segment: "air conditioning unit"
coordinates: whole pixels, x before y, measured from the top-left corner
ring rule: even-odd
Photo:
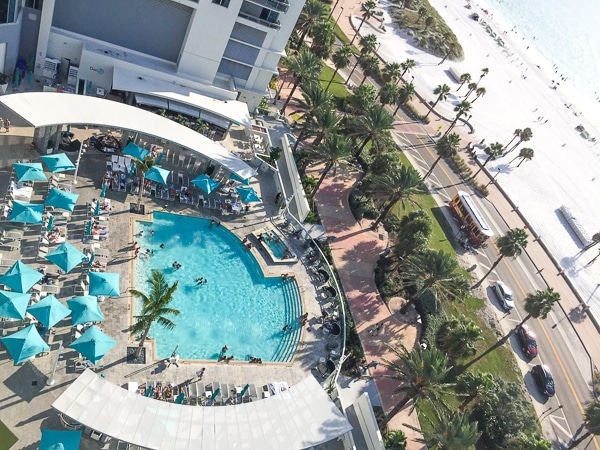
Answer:
[[[44,64],[43,75],[45,78],[49,78],[53,79],[58,71],[59,63],[60,65],[60,60],[55,59],[51,58],[46,58]]]
[[[79,67],[74,65],[70,65],[68,73],[68,77],[67,84],[69,85],[73,85],[73,86],[77,84],[78,74]]]

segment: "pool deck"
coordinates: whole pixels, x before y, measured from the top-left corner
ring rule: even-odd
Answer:
[[[110,251],[107,271],[121,273],[121,298],[107,298],[100,306],[107,320],[99,325],[102,330],[117,341],[117,346],[107,353],[97,371],[116,384],[123,385],[130,381],[160,381],[180,383],[193,378],[197,370],[206,366],[205,383],[214,381],[242,385],[248,382],[261,386],[273,381],[285,381],[292,386],[310,375],[319,358],[328,355],[325,345],[333,339],[323,336],[318,319],[321,314],[316,283],[300,261],[285,266],[272,264],[255,246],[252,251],[268,276],[278,276],[284,273],[295,274],[303,299],[304,311],[309,313],[310,332],[305,328],[294,360],[290,363],[274,363],[257,365],[234,361],[230,363],[180,361],[179,368],[148,360],[146,365],[126,364],[126,347],[136,345],[129,334],[131,307],[131,296],[127,291],[133,286],[132,271],[133,258],[132,217],[145,218],[129,214],[129,203],[136,203],[137,197],[126,193],[108,190],[106,195],[111,201],[113,209],[109,217],[110,237],[99,246]],[[74,367],[75,352],[67,348],[63,348],[54,379],[54,386],[46,386],[45,382],[50,375],[58,354],[59,340],[66,346],[71,342],[71,326],[56,327],[56,334],[50,337],[51,353],[16,367],[6,351],[0,351],[0,418],[19,439],[14,448],[37,448],[41,428],[61,429],[58,415],[50,406],[79,374]],[[67,223],[68,241],[80,249],[87,247],[82,241],[86,217],[86,203],[99,196],[102,176],[108,156],[91,149],[83,157],[78,176],[78,183],[72,190],[80,196],[76,209]],[[252,186],[259,192],[264,202],[254,205],[248,214],[214,217],[241,239],[272,222],[279,210],[273,201],[277,192],[272,180],[252,180]],[[32,129],[11,126],[10,135],[0,134],[0,189],[7,187],[12,164],[18,160],[29,159],[39,162],[39,154],[24,149],[31,140]],[[20,253],[2,252],[2,258],[20,259],[32,267],[48,262],[37,257],[37,246],[40,232],[38,227],[29,227],[24,236]],[[207,210],[184,204],[144,197],[143,202],[146,206],[146,219],[152,210],[163,210],[166,204],[170,212],[213,218],[216,210]],[[57,297],[64,301],[75,294],[68,286],[74,286],[82,269],[74,269],[71,273],[61,277],[61,292]],[[33,202],[41,201],[46,192],[46,182],[35,184]],[[305,251],[301,242],[288,237],[287,245],[298,255]],[[80,140],[99,130],[71,129]],[[97,442],[83,438],[81,448],[102,448]],[[116,448],[116,441],[111,441],[103,448]],[[66,180],[72,180],[72,175],[68,172]],[[69,154],[73,160],[77,154]],[[147,352],[152,351],[148,343]]]

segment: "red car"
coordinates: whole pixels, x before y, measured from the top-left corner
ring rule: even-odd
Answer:
[[[523,325],[518,328],[516,333],[523,352],[527,357],[532,358],[536,357],[538,353],[536,338],[532,331],[531,331],[527,325]]]

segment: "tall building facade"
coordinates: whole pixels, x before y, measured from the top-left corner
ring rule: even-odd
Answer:
[[[0,24],[0,63],[4,60],[4,73],[13,74],[19,60],[33,70],[28,81],[50,85],[58,79],[64,88],[82,95],[99,95],[124,86],[131,89],[136,80],[143,81],[152,80],[153,86],[168,83],[192,90],[220,100],[239,100],[247,103],[251,111],[265,94],[272,75],[277,73],[277,63],[285,54],[285,46],[303,7],[303,0],[44,0],[0,0],[0,3],[8,1],[13,19],[11,23]]]

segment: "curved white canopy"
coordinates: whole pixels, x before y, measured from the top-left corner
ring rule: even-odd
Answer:
[[[221,145],[186,127],[168,119],[141,109],[120,103],[95,97],[59,93],[38,92],[5,95],[0,98],[1,103],[35,127],[71,124],[72,125],[86,125],[93,124],[130,130],[163,139],[182,146],[205,156],[243,178],[255,176],[256,172],[243,161],[235,156]]]
[[[212,449],[303,449],[334,439],[352,429],[351,425],[315,379],[311,376],[286,391],[262,400],[238,405],[209,407],[184,405],[152,399],[122,388],[98,376],[88,369],[78,377],[52,405],[57,410],[86,426],[117,439],[147,448],[164,450],[179,449],[201,450]]]

